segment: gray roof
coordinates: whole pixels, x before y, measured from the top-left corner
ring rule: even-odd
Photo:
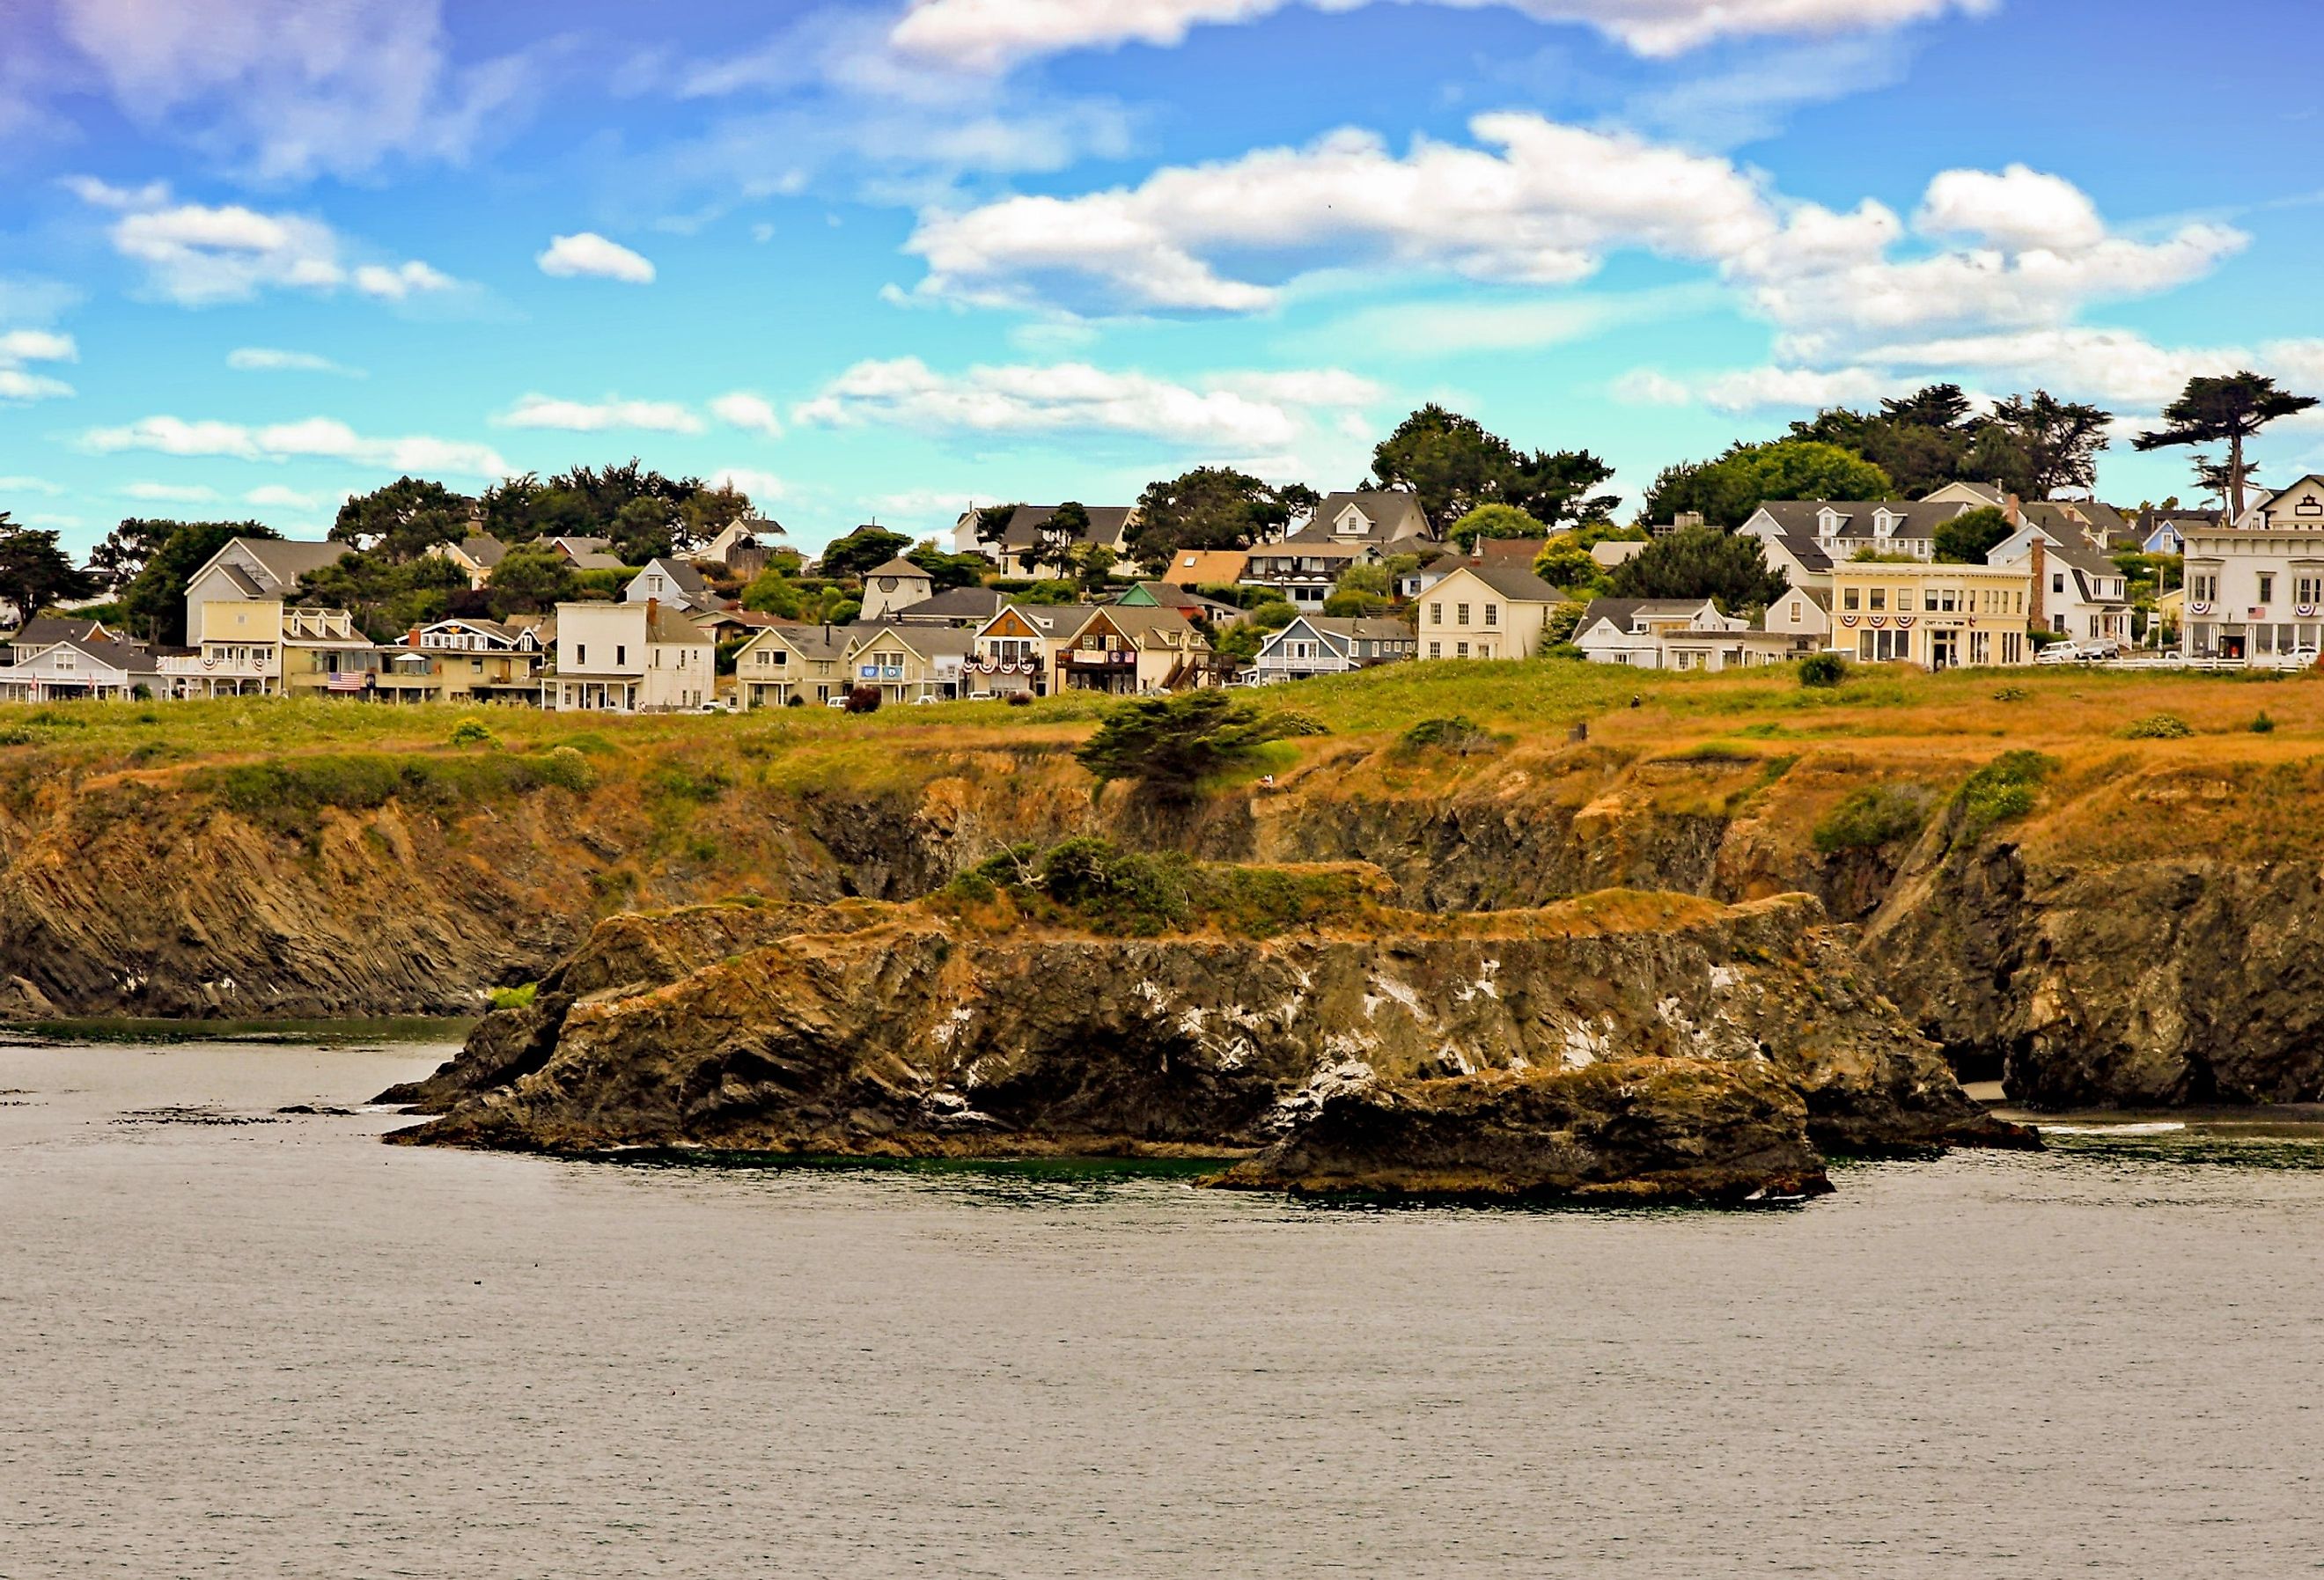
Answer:
[[[865,577],[908,577],[921,579],[932,579],[929,572],[925,568],[899,556],[865,573]]]
[[[1040,605],[1019,602],[1012,605],[1018,614],[1048,637],[1061,637],[1070,634],[1096,613],[1099,606],[1092,605]]]
[[[909,625],[890,621],[857,622],[845,628],[845,634],[859,641],[891,636],[927,659],[944,655],[965,656],[973,650],[974,633],[965,630],[940,625]]]
[[[1400,620],[1373,617],[1303,616],[1293,624],[1305,625],[1314,630],[1353,640],[1381,641],[1411,641],[1416,633]]]
[[[1545,581],[1527,568],[1516,566],[1480,564],[1465,561],[1452,574],[1464,571],[1504,596],[1518,601],[1556,603],[1571,602],[1571,594]]]
[[[1006,596],[984,587],[959,587],[937,593],[927,599],[889,611],[890,618],[906,623],[971,620],[982,623],[997,614],[1008,602]]]
[[[147,648],[136,644],[76,639],[68,639],[54,645],[58,647],[69,647],[109,668],[127,672],[151,674],[158,672],[156,660]]]
[[[1041,532],[1059,506],[1019,505],[1012,514],[999,541],[1004,550],[1013,551],[1033,548],[1041,541]],[[1084,505],[1090,520],[1090,529],[1074,539],[1077,543],[1112,543],[1124,531],[1135,507]]]
[[[1692,617],[1709,599],[1646,599],[1599,598],[1589,603],[1576,628],[1577,634],[1601,621],[1609,621],[1625,633],[1629,632],[1637,619]]]
[[[4,640],[14,646],[48,646],[69,641],[84,642],[97,639],[97,633],[110,630],[102,621],[55,615],[38,615],[25,622]]]
[[[705,577],[691,565],[676,558],[659,557],[650,562],[647,570],[658,568],[671,579],[680,591],[694,598],[707,598],[710,590]]]
[[[1297,544],[1326,541],[1381,543],[1434,537],[1416,494],[1400,490],[1341,491],[1325,496],[1308,524],[1286,541]],[[1334,530],[1335,520],[1352,504],[1373,523],[1368,533],[1342,534]]]
[[[1758,508],[1772,518],[1786,538],[1802,534],[1812,542],[1818,537],[1821,516],[1828,509],[1843,516],[1839,540],[1857,544],[1877,541],[1872,518],[1884,510],[1903,519],[1890,536],[1920,539],[1931,538],[1938,525],[1974,508],[1965,504],[1898,501],[1765,501]]]
[[[288,587],[310,572],[336,563],[352,551],[349,544],[331,541],[314,541],[260,539],[235,539],[281,587]]]
[[[509,546],[492,533],[473,534],[463,539],[459,545],[461,551],[478,565],[487,569],[497,566],[509,550]]]

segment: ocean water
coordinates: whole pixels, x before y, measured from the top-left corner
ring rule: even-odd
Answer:
[[[286,1104],[347,1105],[440,1059],[440,1047],[338,1040],[0,1048],[0,1576],[541,1577],[1474,1575],[2282,1576],[2324,1572],[2324,1154],[2303,1126],[2070,1134],[2056,1151],[1847,1167],[1837,1196],[1791,1211],[1607,1213],[1327,1208],[1197,1189],[1171,1171],[646,1168],[387,1148],[387,1113],[277,1114]]]

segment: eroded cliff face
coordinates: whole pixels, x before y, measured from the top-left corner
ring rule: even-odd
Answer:
[[[1811,1187],[1821,1177],[1816,1145],[1866,1148],[2016,1137],[1965,1096],[1940,1056],[1874,992],[1813,900],[1799,895],[1728,908],[1674,895],[1610,894],[1543,910],[1442,918],[1369,907],[1346,924],[1262,940],[1220,937],[1102,938],[937,906],[725,909],[612,922],[545,982],[532,1008],[493,1015],[436,1078],[394,1095],[442,1114],[400,1140],[570,1152],[670,1145],[810,1154],[1257,1153],[1241,1183],[1556,1194],[1610,1190],[1701,1197]]]

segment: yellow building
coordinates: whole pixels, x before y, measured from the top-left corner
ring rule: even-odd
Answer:
[[[1934,670],[1963,666],[2015,665],[2032,661],[2033,651],[2027,636],[2033,580],[2028,567],[1846,560],[1832,564],[1831,649],[1866,662],[1909,661]]]

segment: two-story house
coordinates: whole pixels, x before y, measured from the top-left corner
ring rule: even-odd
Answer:
[[[689,614],[713,611],[722,604],[699,570],[688,562],[669,558],[655,558],[623,587],[622,601],[634,605],[654,601],[680,614]]]
[[[1056,605],[1018,604],[1003,608],[973,632],[972,651],[964,669],[964,684],[970,698],[1004,698],[1014,694],[1047,695],[1061,670],[1056,660],[1076,633],[1097,612],[1097,605]]]
[[[2184,608],[2180,651],[2190,659],[2272,668],[2301,667],[2314,663],[2324,630],[2324,476],[2310,475],[2255,503],[2237,525],[2200,526],[2185,522]]]
[[[641,603],[571,603],[558,605],[556,646],[555,706],[558,710],[629,713],[677,711],[705,707],[716,698],[715,646],[711,637],[683,612],[650,598]]]
[[[2132,614],[2124,571],[2077,531],[2029,522],[1987,553],[1987,564],[2024,568],[2033,578],[2034,604],[2028,624],[2081,643],[2110,642],[2127,647],[2132,639]]]
[[[1056,690],[1077,689],[1133,694],[1171,691],[1222,684],[1228,671],[1199,632],[1174,609],[1105,606],[1094,609],[1055,655]]]
[[[1418,605],[1417,643],[1423,659],[1520,660],[1536,655],[1550,613],[1572,598],[1526,568],[1464,562],[1428,589]]]
[[[1833,565],[1866,551],[1926,560],[1933,557],[1935,531],[1942,522],[1977,508],[1962,497],[1915,502],[1766,501],[1737,531],[1758,541],[1769,568],[1782,574],[1793,587],[1828,587]]]
[[[1056,505],[1018,505],[995,542],[982,541],[974,536],[974,512],[964,513],[955,533],[956,541],[964,531],[973,548],[991,556],[1004,577],[1025,577],[1054,573],[1060,555],[1077,547],[1104,547],[1121,556],[1127,552],[1128,536],[1139,519],[1136,506],[1084,506],[1089,521],[1086,529],[1070,530],[1054,523]]]
[[[352,550],[349,544],[330,541],[311,541],[237,537],[228,541],[188,579],[186,595],[188,642],[195,643],[203,626],[198,606],[211,601],[241,602],[257,600],[290,601],[304,576],[337,562]]]
[[[1268,638],[1256,655],[1253,667],[1258,683],[1270,684],[1323,675],[1342,673],[1415,658],[1417,643],[1412,629],[1396,619],[1301,614]]]
[[[1590,661],[1644,669],[1725,669],[1732,649],[1739,664],[1742,635],[1750,629],[1750,622],[1721,613],[1711,599],[1598,598],[1587,605],[1570,641]]]
[[[41,646],[33,655],[0,669],[0,701],[42,702],[79,699],[122,700],[161,695],[165,690],[153,653],[143,645],[74,634]]]
[[[847,627],[781,624],[760,630],[735,655],[738,701],[744,709],[793,706],[822,706],[846,696],[853,683],[847,665],[853,642]]]
[[[2031,661],[2033,648],[2026,633],[2034,611],[2034,582],[2035,555],[2015,565],[1844,561],[1833,565],[1831,649],[1865,662],[1909,661],[1936,671],[1960,666],[2013,665]]]

